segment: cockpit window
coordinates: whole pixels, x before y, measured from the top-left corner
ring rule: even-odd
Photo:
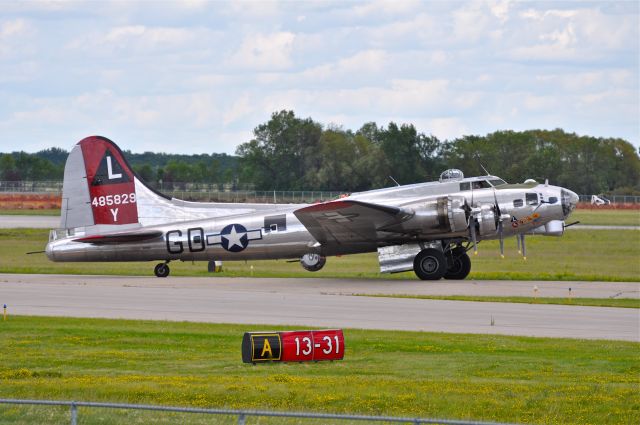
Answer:
[[[500,179],[493,179],[489,181],[491,185],[495,186],[494,187],[502,185],[505,185],[506,183],[504,180]]]
[[[514,207],[518,208],[523,206],[524,204],[522,199],[517,199],[513,201],[513,203]]]
[[[473,189],[479,189],[490,188],[492,187],[489,183],[488,181],[484,180],[480,181],[476,181],[472,182],[472,185]]]
[[[527,205],[537,205],[538,203],[538,195],[535,193],[526,193],[526,201]]]
[[[466,191],[470,190],[471,187],[469,182],[462,182],[464,183],[460,183],[460,191]]]

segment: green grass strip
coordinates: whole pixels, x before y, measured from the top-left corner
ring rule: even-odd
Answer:
[[[569,305],[582,306],[609,307],[628,308],[640,308],[640,299],[626,298],[569,298],[529,297],[513,296],[509,297],[495,296],[487,296],[437,295],[417,295],[395,294],[352,294],[355,296],[372,297],[395,298],[420,299],[435,300],[469,301],[482,302],[516,303],[535,304]]]
[[[468,279],[489,280],[547,280],[582,281],[640,281],[640,244],[638,240],[640,232],[621,230],[568,231],[561,238],[534,236],[527,239],[528,258],[526,262],[517,254],[515,238],[506,240],[506,258],[501,259],[499,255],[499,245],[497,241],[482,242],[479,246],[479,256],[471,255],[472,271]],[[315,274],[303,270],[299,263],[281,260],[224,262],[222,274],[207,273],[205,262],[174,262],[170,264],[172,276],[206,276],[214,279],[218,276],[234,277],[239,276],[293,278],[350,278],[416,280],[416,284],[428,285],[428,282],[418,282],[413,272],[393,274],[380,274],[377,253],[328,257],[326,266]],[[48,231],[40,229],[0,229],[0,273],[51,273],[76,274],[142,275],[153,276],[154,262],[84,263],[54,263],[49,261],[44,254],[26,255],[26,252],[43,250],[48,240]]]
[[[0,209],[0,215],[17,215],[38,216],[60,216],[60,209]]]
[[[345,329],[345,360],[336,362],[249,365],[241,363],[240,346],[243,333],[249,331],[293,329],[279,326],[39,317],[9,316],[7,321],[0,321],[0,398],[81,400],[219,408],[279,410],[445,418],[525,423],[565,424],[603,424],[640,423],[640,344],[632,342],[366,330]],[[81,409],[81,423],[168,423],[187,420],[195,422],[196,417],[173,417],[129,412],[128,416],[99,409]],[[55,412],[51,409],[10,407],[1,406],[0,424],[68,423],[68,409]]]

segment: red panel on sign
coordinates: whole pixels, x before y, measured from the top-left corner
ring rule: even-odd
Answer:
[[[313,360],[313,333],[310,331],[297,331],[293,332],[281,332],[282,346],[283,348],[282,361],[292,362],[311,361]]]
[[[91,203],[95,224],[126,224],[138,222],[137,202],[133,172],[129,168],[120,151],[112,142],[105,138],[97,136],[91,136],[79,142],[82,150],[86,171]]]
[[[282,346],[282,361],[295,362],[310,361],[333,360],[341,360],[344,356],[344,338],[342,330],[322,330],[318,331],[303,331],[281,332]]]
[[[322,331],[313,331],[314,343],[314,360],[341,360],[344,356],[344,338],[341,330],[322,330]]]

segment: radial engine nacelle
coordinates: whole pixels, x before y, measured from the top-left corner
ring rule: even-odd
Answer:
[[[408,233],[418,233],[422,234],[451,232],[454,233],[466,231],[469,224],[469,214],[470,210],[464,196],[444,196],[434,199],[401,206],[407,212],[408,218],[402,222],[389,226],[384,227],[382,230],[389,231],[398,231]]]

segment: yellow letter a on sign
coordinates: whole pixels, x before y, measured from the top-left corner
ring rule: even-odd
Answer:
[[[264,357],[265,353],[268,352],[270,358],[273,357],[272,349],[270,344],[268,340],[268,338],[264,338],[264,343],[262,352],[260,356],[263,357]]]

